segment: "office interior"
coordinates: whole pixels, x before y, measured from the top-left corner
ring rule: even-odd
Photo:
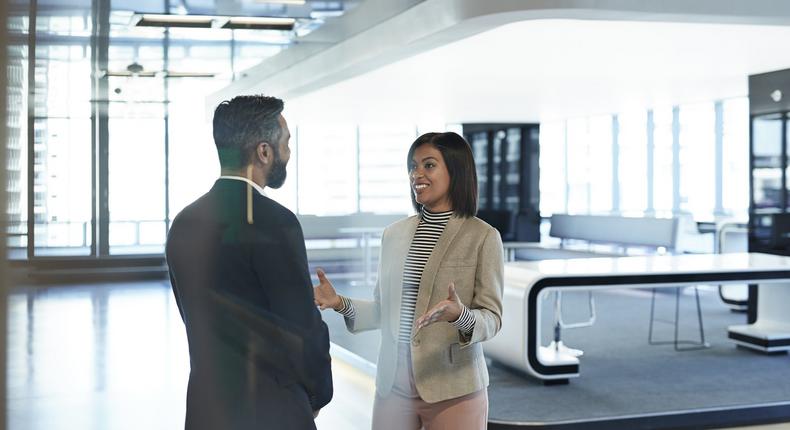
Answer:
[[[455,131],[468,139],[475,157],[480,195],[478,216],[499,230],[506,249],[503,331],[485,347],[490,376],[489,428],[604,429],[625,428],[790,428],[790,312],[790,237],[788,148],[790,135],[790,3],[774,0],[561,1],[471,0],[9,0],[0,5],[6,44],[0,64],[2,110],[0,199],[4,212],[0,333],[5,349],[3,425],[10,429],[169,429],[182,427],[189,362],[184,327],[170,289],[163,252],[169,225],[180,210],[209,189],[220,173],[211,131],[212,108],[235,95],[263,93],[283,98],[292,138],[286,185],[266,194],[296,213],[303,228],[311,273],[323,267],[343,295],[371,298],[383,227],[412,214],[405,154],[415,137],[430,131]],[[364,429],[370,427],[378,333],[348,334],[338,314],[322,311],[331,334],[336,397],[317,419],[318,429]]]

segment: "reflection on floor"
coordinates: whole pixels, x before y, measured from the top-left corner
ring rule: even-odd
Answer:
[[[147,282],[43,288],[16,288],[9,297],[8,372],[8,414],[10,430],[57,430],[61,429],[108,430],[134,429],[167,430],[183,428],[184,400],[189,368],[187,344],[182,322],[167,282]],[[320,430],[369,429],[373,397],[373,381],[369,376],[334,359],[335,400],[322,411],[317,421]]]
[[[167,430],[183,428],[184,396],[188,372],[188,355],[183,327],[167,281],[148,281],[98,285],[16,288],[9,297],[8,374],[8,403],[9,429],[16,430],[96,429],[100,430],[133,429]],[[335,356],[333,367],[335,382],[335,398],[316,420],[320,430],[369,430],[374,390],[372,378]],[[790,424],[751,427],[770,430],[790,429]]]

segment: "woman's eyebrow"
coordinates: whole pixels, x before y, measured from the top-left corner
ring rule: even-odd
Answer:
[[[429,160],[437,160],[437,158],[432,156],[430,156],[423,158],[421,161],[423,162]],[[416,163],[417,162],[414,158],[412,161]]]

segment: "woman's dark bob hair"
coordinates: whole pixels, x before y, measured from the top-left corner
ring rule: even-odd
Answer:
[[[442,155],[450,177],[449,191],[451,204],[453,208],[454,215],[461,217],[474,217],[477,212],[478,190],[476,169],[471,148],[465,139],[456,133],[452,132],[437,133],[431,132],[419,136],[412,144],[408,152],[407,161],[408,169],[410,173],[415,150],[422,145],[429,144],[437,148]],[[417,212],[421,212],[423,206],[416,201],[413,190],[409,189],[413,206]]]

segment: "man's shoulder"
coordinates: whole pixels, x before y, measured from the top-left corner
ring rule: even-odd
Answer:
[[[209,191],[180,210],[177,214],[173,219],[171,223],[171,228],[184,222],[184,221],[197,216],[205,210],[203,207],[205,203],[209,196]]]
[[[255,210],[253,213],[258,212],[267,217],[267,222],[271,224],[280,225],[298,224],[298,220],[295,214],[289,209],[270,197],[263,195],[257,194],[254,199]]]

